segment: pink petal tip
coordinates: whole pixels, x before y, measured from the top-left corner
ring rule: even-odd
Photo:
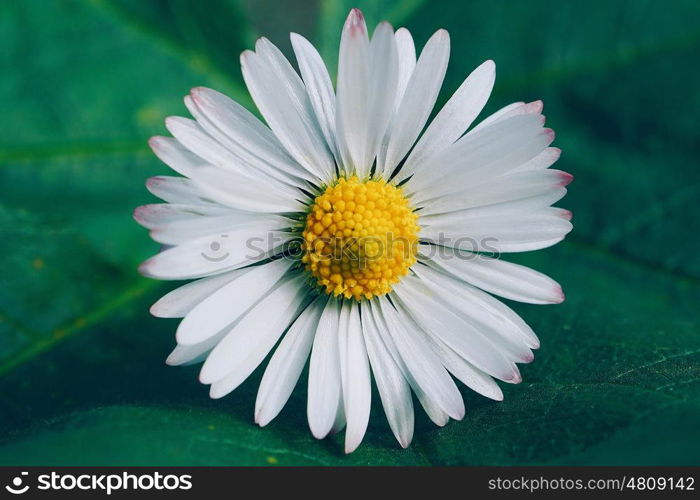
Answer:
[[[346,21],[345,27],[351,36],[356,36],[366,34],[366,26],[364,16],[362,12],[358,8],[353,8],[350,12]]]
[[[559,186],[564,187],[568,185],[574,180],[574,176],[570,173],[561,171],[559,175],[560,177],[560,181]]]
[[[195,99],[201,99],[203,93],[205,93],[207,89],[206,88],[201,86],[197,86],[190,89],[190,95]]]
[[[240,61],[241,65],[245,66],[248,65],[248,61],[251,57],[255,56],[255,52],[252,51],[248,49],[242,52],[240,56]]]
[[[547,136],[551,144],[552,141],[553,142],[556,136],[555,131],[550,128],[547,128],[543,129],[544,132]]]
[[[161,136],[153,136],[148,139],[148,144],[151,149],[155,152],[156,152],[161,149],[161,144],[165,137]]]
[[[148,277],[152,277],[150,272],[149,270],[151,262],[151,258],[141,263],[138,267],[138,272],[142,275]]]
[[[157,184],[161,181],[160,180],[158,176],[154,176],[147,179],[145,184],[147,187],[154,186],[159,185]]]
[[[536,113],[542,113],[544,105],[542,100],[538,100],[528,103],[528,105],[533,112]]]
[[[143,206],[139,206],[134,209],[132,215],[134,219],[138,222],[142,222],[145,214],[147,213],[148,209],[148,205],[141,205]]]

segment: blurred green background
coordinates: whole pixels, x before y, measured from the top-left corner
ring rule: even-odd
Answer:
[[[700,104],[700,3],[695,0],[491,1],[283,1],[1,0],[0,9],[0,464],[282,465],[433,464],[700,464],[700,331],[698,321],[700,290],[700,141],[698,123]],[[193,85],[217,88],[250,107],[239,69],[238,54],[264,34],[290,54],[287,32],[296,31],[311,39],[334,68],[341,25],[350,7],[362,7],[371,26],[383,18],[410,29],[420,47],[438,27],[450,30],[453,51],[440,102],[445,102],[473,67],[489,57],[497,61],[498,77],[487,113],[516,100],[544,99],[548,123],[558,134],[555,144],[565,151],[557,166],[577,176],[561,206],[574,210],[575,230],[562,245],[514,259],[548,273],[563,284],[569,300],[557,307],[515,306],[543,341],[534,363],[523,367],[524,383],[505,387],[505,402],[496,403],[464,390],[468,416],[441,429],[419,416],[413,446],[401,451],[390,432],[375,394],[371,423],[364,444],[348,458],[342,454],[341,436],[315,442],[306,427],[304,382],[278,419],[262,431],[251,422],[260,371],[230,396],[215,402],[197,381],[197,367],[167,368],[163,362],[173,345],[176,322],[149,317],[148,306],[173,285],[138,277],[136,265],[158,249],[130,218],[134,206],[155,201],[143,187],[145,179],[168,171],[147,149],[148,136],[165,133],[163,118],[187,113],[181,99]]]

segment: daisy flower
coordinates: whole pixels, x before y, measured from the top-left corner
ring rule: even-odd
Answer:
[[[495,380],[511,383],[522,381],[516,363],[531,362],[539,341],[527,323],[492,295],[535,304],[559,303],[565,299],[559,284],[539,272],[497,259],[501,253],[541,249],[559,243],[572,228],[570,212],[550,206],[563,197],[573,176],[550,168],[561,152],[550,146],[555,134],[544,126],[541,101],[508,105],[469,129],[489,98],[495,79],[495,63],[487,61],[473,71],[427,126],[449,62],[449,33],[439,29],[417,56],[410,32],[381,22],[370,38],[361,11],[352,9],[342,30],[336,90],[317,50],[302,35],[290,35],[299,73],[278,49],[264,37],[241,56],[242,73],[249,91],[266,124],[228,97],[207,88],[194,88],[184,101],[195,120],[171,116],[165,123],[173,138],[155,137],[149,142],[156,155],[181,176],[151,178],[147,189],[166,202],[138,207],[134,217],[164,249],[141,265],[143,275],[164,280],[194,280],[170,292],[155,303],[150,311],[157,317],[182,318],[176,333],[177,345],[166,361],[172,366],[203,362],[199,378],[217,399],[236,389],[273,351],[260,385],[255,406],[255,422],[264,427],[281,412],[309,359],[307,415],[312,434],[320,439],[345,427],[345,450],[350,453],[361,443],[369,422],[373,377],[390,427],[402,447],[409,446],[414,430],[413,394],[433,422],[441,426],[466,414],[456,379],[488,398],[501,401],[503,394]]]

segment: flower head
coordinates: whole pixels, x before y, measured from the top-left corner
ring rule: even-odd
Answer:
[[[543,126],[542,102],[510,104],[471,127],[489,97],[496,76],[492,60],[476,68],[426,127],[445,74],[449,57],[449,34],[441,29],[430,38],[417,59],[411,33],[381,22],[370,37],[360,10],[351,10],[341,36],[336,90],[318,52],[303,36],[290,35],[300,74],[274,45],[263,38],[241,56],[244,80],[267,126],[226,96],[206,88],[194,88],[184,101],[194,120],[171,116],[165,123],[174,138],[154,137],[150,143],[157,156],[182,176],[150,178],[148,189],[166,203],[138,207],[135,216],[165,248],[141,266],[141,273],[161,280],[194,280],[165,295],[151,308],[155,316],[182,318],[176,333],[177,346],[166,361],[173,366],[204,361],[199,380],[211,386],[211,398],[223,397],[242,383],[274,349],[259,389],[254,420],[263,427],[280,413],[309,359],[308,422],[317,439],[346,427],[346,452],[359,446],[369,422],[372,374],[391,428],[402,447],[411,443],[414,423],[412,392],[437,426],[465,416],[464,404],[453,377],[485,396],[499,401],[503,394],[494,379],[517,384],[521,379],[516,363],[529,363],[540,341],[522,319],[492,295],[535,304],[557,303],[565,299],[559,285],[541,273],[486,255],[542,249],[558,242],[571,230],[570,212],[550,206],[563,197],[571,175],[548,168],[559,158],[559,150],[550,146],[555,134]]]

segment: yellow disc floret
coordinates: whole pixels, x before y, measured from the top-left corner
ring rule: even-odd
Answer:
[[[315,199],[307,218],[303,234],[303,253],[302,262],[326,293],[355,299],[370,298],[388,293],[392,288],[416,261],[418,224],[417,217],[402,190],[382,180],[369,180],[362,182],[355,176],[348,178],[340,178]]]

